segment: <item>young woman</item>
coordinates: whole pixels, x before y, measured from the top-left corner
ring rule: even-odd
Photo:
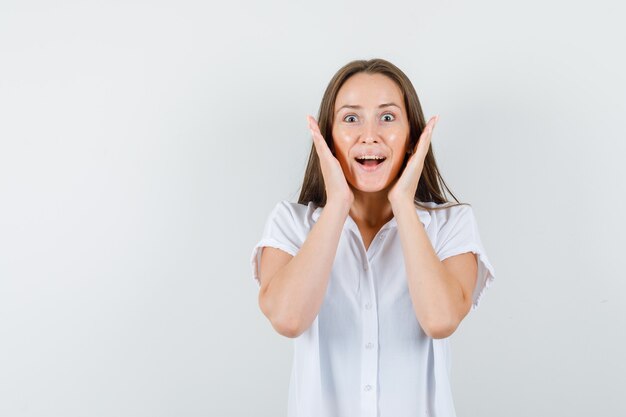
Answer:
[[[259,307],[278,333],[294,339],[294,356],[289,392],[288,417],[381,417],[456,416],[449,378],[451,360],[448,339],[468,313],[476,308],[485,289],[494,281],[494,272],[483,247],[471,205],[464,203],[448,204],[439,182],[447,188],[437,168],[430,142],[438,116],[425,121],[416,92],[407,76],[392,63],[381,59],[351,61],[334,75],[323,96],[317,120],[308,116],[313,142],[298,204],[283,200],[272,209],[261,237],[250,256],[254,277],[259,285]]]

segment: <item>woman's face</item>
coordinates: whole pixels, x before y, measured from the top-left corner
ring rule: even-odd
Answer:
[[[337,95],[334,109],[332,135],[335,149],[335,156],[339,161],[347,181],[352,187],[364,192],[376,192],[387,188],[397,177],[407,151],[406,147],[410,129],[402,93],[399,87],[393,80],[382,74],[369,74],[362,72],[354,75],[344,82]],[[365,155],[377,155],[385,158],[381,164],[373,165],[373,161],[362,164],[358,159]]]

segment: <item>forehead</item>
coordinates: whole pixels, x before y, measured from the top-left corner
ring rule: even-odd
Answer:
[[[383,74],[378,74],[357,73],[345,81],[338,92],[335,102],[335,108],[348,104],[350,105],[375,106],[381,103],[395,102],[404,108],[402,91],[395,81]]]

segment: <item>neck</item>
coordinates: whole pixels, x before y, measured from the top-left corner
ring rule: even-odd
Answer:
[[[391,205],[387,197],[387,190],[382,190],[378,192],[364,192],[353,189],[354,199],[352,206],[349,213],[352,218],[359,227],[376,228],[382,227],[386,223],[393,217],[393,213]]]

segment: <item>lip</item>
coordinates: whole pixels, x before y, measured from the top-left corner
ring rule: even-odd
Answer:
[[[385,159],[384,161],[374,166],[366,166],[361,164],[356,161],[355,162],[359,167],[362,170],[369,173],[374,172],[378,170],[386,163],[388,159]]]

